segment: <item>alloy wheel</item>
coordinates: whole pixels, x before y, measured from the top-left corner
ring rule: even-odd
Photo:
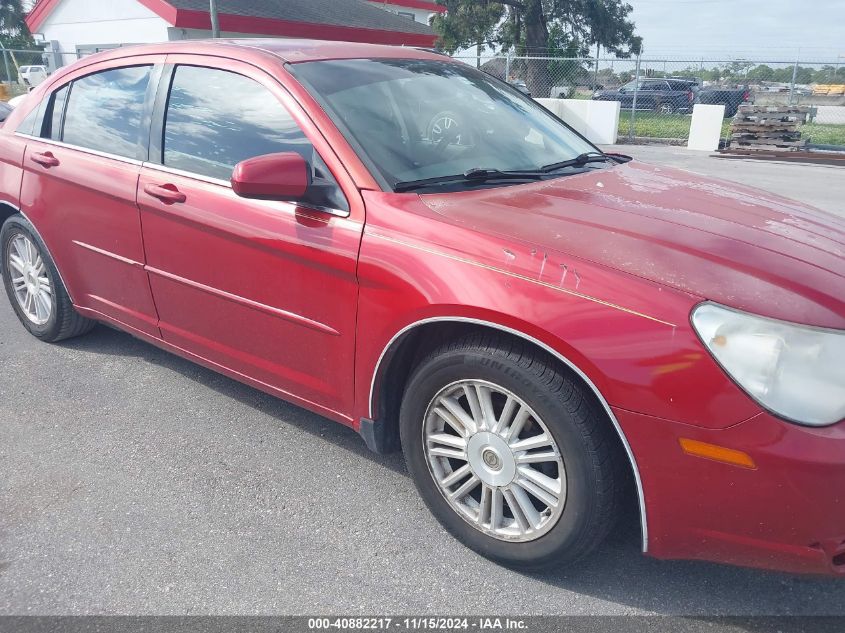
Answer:
[[[54,309],[53,288],[47,272],[46,264],[37,246],[30,238],[18,232],[11,238],[7,252],[7,268],[9,272],[13,292],[20,308],[28,320],[37,326],[45,325],[49,320]]]
[[[566,498],[566,474],[561,454],[548,427],[528,405],[508,389],[490,382],[478,380],[462,380],[449,385],[436,394],[427,408],[423,430],[423,444],[429,471],[447,502],[461,517],[481,532],[501,540],[523,542],[535,540],[550,530],[561,516]]]

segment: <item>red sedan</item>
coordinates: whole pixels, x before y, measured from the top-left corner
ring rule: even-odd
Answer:
[[[46,343],[81,335],[102,322],[358,430],[374,452],[402,449],[421,496],[446,529],[478,552],[509,566],[535,568],[569,564],[600,546],[626,503],[639,505],[643,551],[660,558],[693,558],[800,572],[845,576],[845,221],[763,192],[606,155],[519,91],[447,57],[415,49],[326,42],[252,40],[239,42],[184,42],[116,50],[88,57],[50,77],[11,115],[0,131],[0,259],[6,292],[23,326]]]

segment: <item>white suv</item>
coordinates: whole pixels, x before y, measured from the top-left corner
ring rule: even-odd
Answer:
[[[41,65],[34,65],[30,66],[21,66],[19,69],[19,74],[18,79],[19,83],[30,87],[34,87],[46,80],[48,74],[45,66]]]

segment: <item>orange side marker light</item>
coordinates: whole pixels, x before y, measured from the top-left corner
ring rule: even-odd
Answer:
[[[729,464],[749,469],[757,469],[756,465],[751,456],[744,452],[708,443],[681,437],[679,441],[682,449],[686,454]]]

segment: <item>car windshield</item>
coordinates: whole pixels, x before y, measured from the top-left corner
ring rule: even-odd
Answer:
[[[291,65],[291,71],[321,103],[385,189],[392,190],[399,184],[482,170],[507,172],[537,170],[548,165],[572,160],[581,155],[598,152],[595,147],[575,133],[532,100],[504,83],[461,63],[418,59],[355,59],[309,62]],[[496,185],[512,184],[517,181],[497,180]],[[464,186],[478,186],[480,181],[473,180]]]

